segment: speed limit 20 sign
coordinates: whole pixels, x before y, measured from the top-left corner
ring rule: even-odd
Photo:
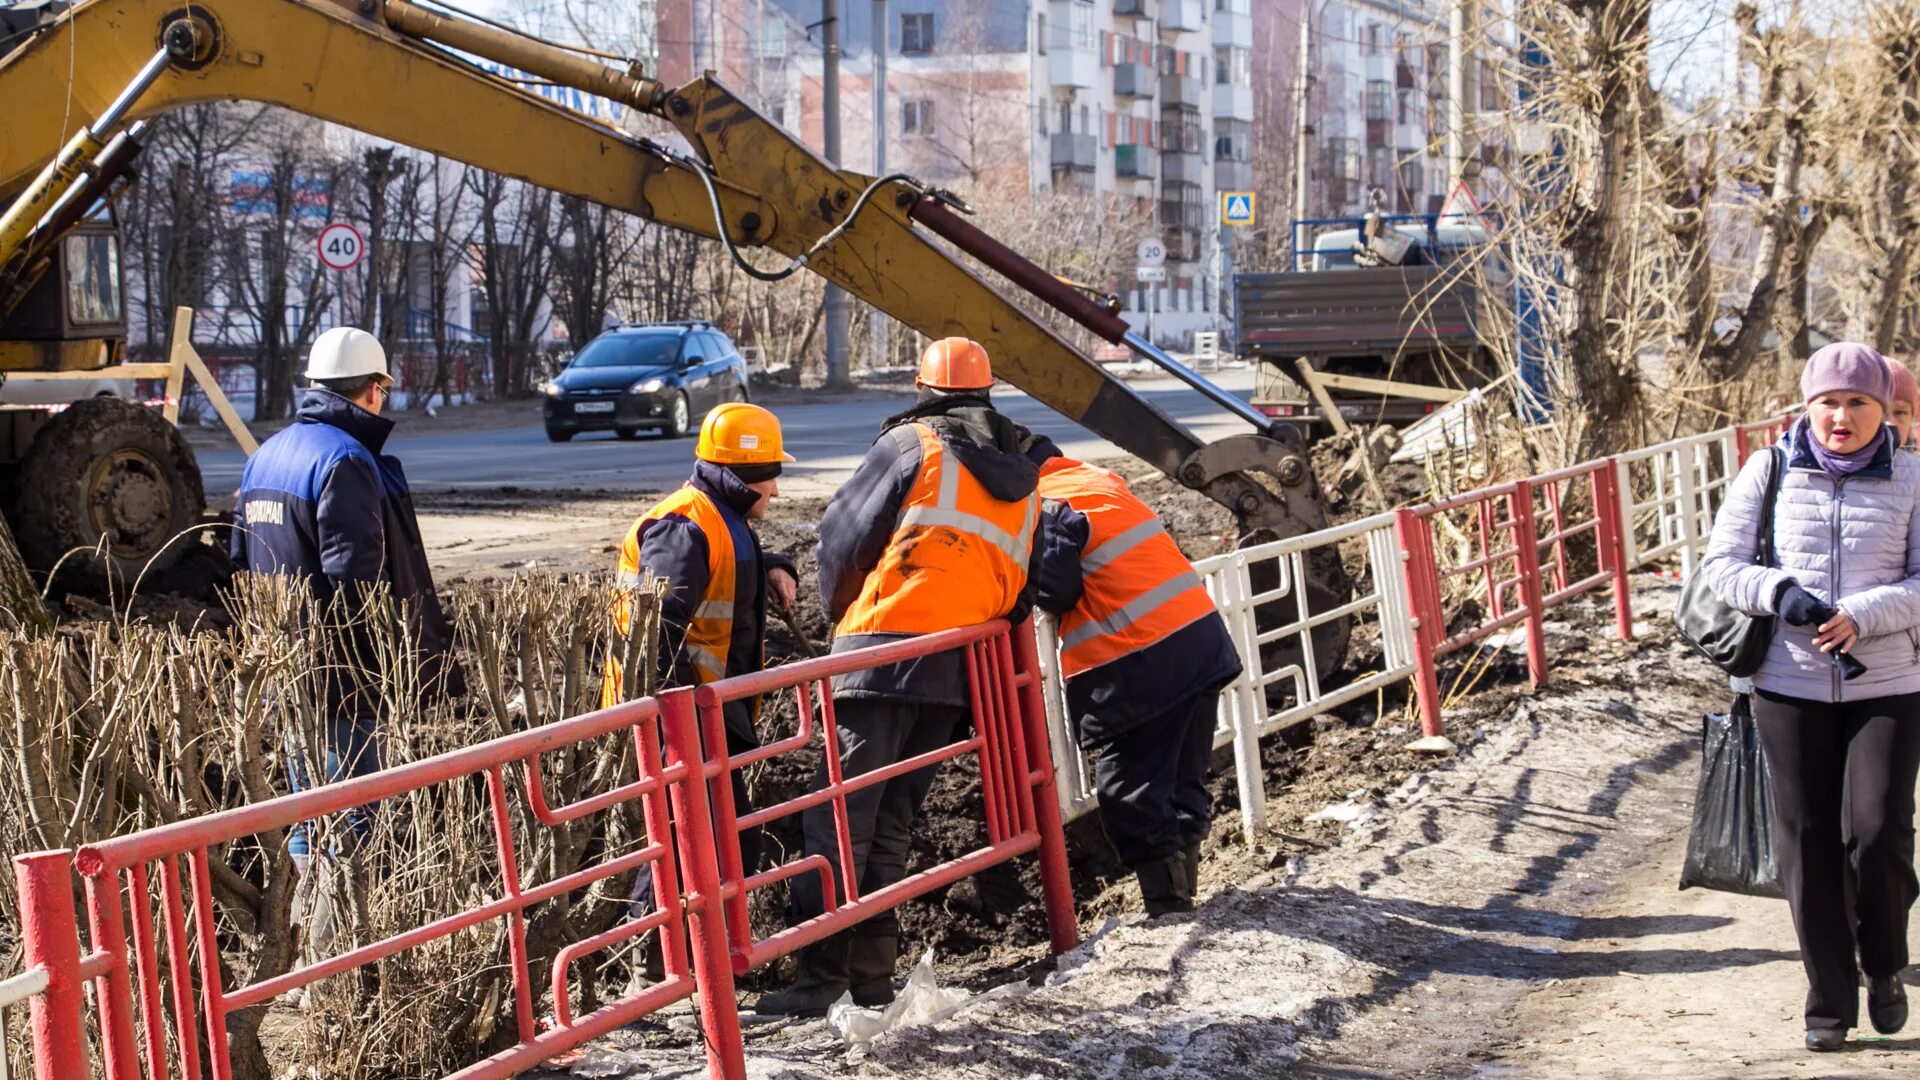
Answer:
[[[334,223],[326,226],[319,234],[316,241],[320,259],[325,266],[336,271],[346,271],[355,267],[364,256],[365,243],[361,234],[354,226],[344,223]]]

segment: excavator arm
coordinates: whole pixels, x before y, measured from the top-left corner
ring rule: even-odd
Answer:
[[[0,196],[44,197],[39,184],[80,127],[103,114],[161,49],[172,61],[125,109],[127,123],[197,102],[241,100],[272,104],[707,237],[786,255],[925,336],[968,335],[987,346],[998,374],[1042,402],[1230,509],[1246,533],[1291,536],[1325,526],[1323,499],[1299,441],[1280,442],[1262,431],[1205,444],[1092,361],[948,250],[957,246],[1111,342],[1127,335],[1120,318],[971,228],[948,198],[902,177],[883,181],[834,167],[709,75],[677,89],[507,30],[397,0],[83,0],[0,58]],[[664,119],[694,148],[691,156],[560,105],[469,59],[473,56]],[[1341,585],[1318,582],[1330,596]]]

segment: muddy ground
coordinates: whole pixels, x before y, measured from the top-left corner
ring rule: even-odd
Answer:
[[[959,1078],[1409,1078],[1910,1077],[1920,1038],[1856,1033],[1846,1054],[1810,1056],[1799,1047],[1802,976],[1783,903],[1702,891],[1675,892],[1696,770],[1700,713],[1723,704],[1724,682],[1662,628],[1675,588],[1651,579],[1636,583],[1639,644],[1611,642],[1605,600],[1566,606],[1548,628],[1554,680],[1539,693],[1507,682],[1454,706],[1448,725],[1462,752],[1436,761],[1405,756],[1385,721],[1324,731],[1304,756],[1329,779],[1362,760],[1392,763],[1403,778],[1347,772],[1364,791],[1351,824],[1300,821],[1305,804],[1272,778],[1276,831],[1253,847],[1223,843],[1209,850],[1203,870],[1204,904],[1190,917],[1082,916],[1087,943],[1055,967],[1037,958],[1028,974],[933,1024],[893,1032],[851,1053],[820,1023],[749,1022],[749,1076],[789,1080],[818,1077]],[[706,1073],[694,1046],[666,1047],[661,1035],[631,1029],[601,1042],[571,1064],[571,1076],[690,1078]],[[684,1038],[695,1019],[683,1011],[664,1026]],[[1298,793],[1316,776],[1309,766],[1288,787]]]

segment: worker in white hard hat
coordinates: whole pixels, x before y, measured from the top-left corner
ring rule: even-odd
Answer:
[[[425,688],[459,681],[458,668],[449,662],[451,626],[438,601],[401,462],[382,451],[395,424],[382,415],[392,384],[384,348],[374,336],[358,328],[338,327],[322,333],[312,345],[304,375],[314,384],[303,396],[293,424],[268,439],[246,465],[234,508],[233,556],[239,570],[298,576],[308,583],[317,617],[344,631],[325,635],[328,649],[325,728],[290,756],[290,783],[297,789],[311,782],[309,770],[324,771],[324,782],[365,774],[382,767],[378,733],[381,695],[374,680],[383,662],[367,629],[393,609],[407,620]],[[309,841],[303,829],[292,836],[288,847],[304,869]],[[393,608],[368,606],[381,584]]]

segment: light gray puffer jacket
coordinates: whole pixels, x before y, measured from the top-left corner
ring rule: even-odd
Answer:
[[[1758,565],[1759,529],[1771,453],[1754,452],[1738,475],[1715,519],[1707,551],[1698,571],[1722,601],[1749,615],[1775,615],[1777,596],[1789,580],[1852,615],[1861,636],[1851,652],[1869,669],[1853,681],[1843,681],[1829,658],[1811,644],[1817,628],[1791,626],[1779,619],[1764,667],[1752,677],[1757,689],[1818,702],[1847,702],[1920,692],[1920,511],[1920,456],[1892,449],[1891,439],[1868,467],[1840,480],[1821,470],[1801,437],[1802,420],[1780,442],[1789,468],[1780,488],[1774,523],[1778,568]]]

